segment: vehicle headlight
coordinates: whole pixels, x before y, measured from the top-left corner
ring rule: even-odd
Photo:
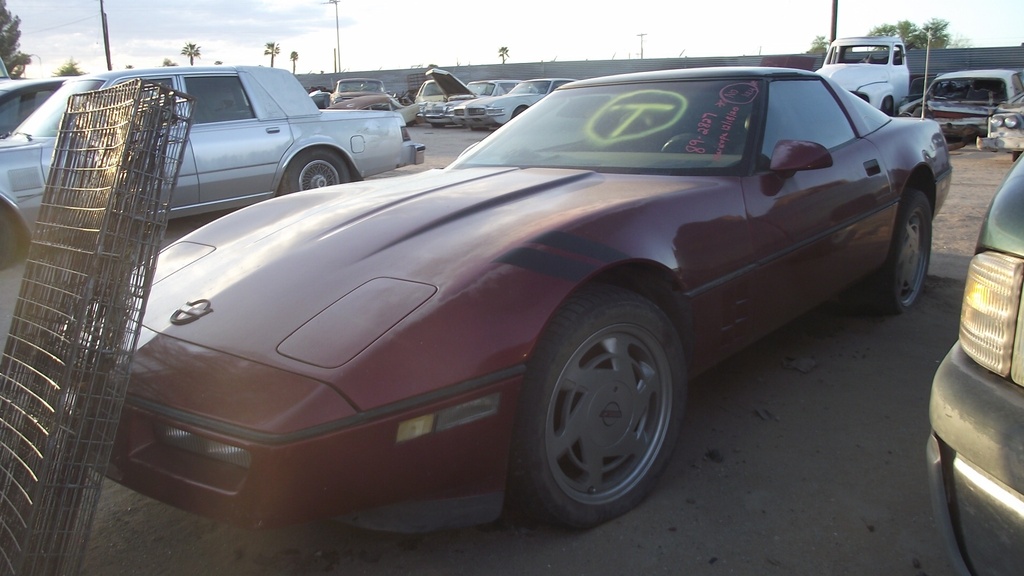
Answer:
[[[1003,126],[1003,118],[999,116],[994,116],[990,118],[989,123],[990,129],[997,129]]]
[[[1022,118],[1017,115],[1009,115],[1011,116],[1001,117],[1002,125],[1007,128],[1014,129],[1019,128],[1022,124]]]
[[[1020,357],[1018,351],[1022,343],[1014,344],[1017,325],[1020,321],[1021,286],[1024,279],[1024,260],[992,252],[986,252],[975,256],[972,260],[968,272],[962,307],[959,338],[962,347],[968,355],[985,368],[1003,377],[1010,375],[1012,364],[1014,381],[1024,382],[1024,368],[1019,367],[1020,362],[1012,362],[1014,356]]]
[[[433,296],[438,289],[431,285],[391,278],[376,278],[365,283],[336,301],[297,329],[278,345],[278,353],[310,365],[330,369],[342,366],[382,336]],[[341,331],[345,337],[324,337]]]
[[[485,107],[486,115],[496,116],[503,115],[504,111],[503,107],[491,106],[490,105]]]

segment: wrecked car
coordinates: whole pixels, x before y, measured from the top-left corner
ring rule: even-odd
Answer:
[[[1024,92],[1004,104],[999,106],[988,121],[988,135],[977,139],[977,147],[982,150],[1011,153],[1012,158],[1015,162],[1024,150]]]
[[[331,94],[330,103],[333,104],[343,100],[369,94],[375,94],[380,93],[387,94],[383,81],[372,78],[350,78],[337,81],[334,91]]]
[[[418,107],[414,105],[403,105],[390,94],[367,94],[341,100],[329,106],[328,110],[378,110],[399,112],[407,126],[415,124],[418,114]]]
[[[901,114],[915,117],[923,115],[940,123],[944,135],[951,146],[958,147],[975,143],[978,137],[987,135],[989,118],[1000,105],[1024,93],[1024,81],[1019,71],[1004,69],[973,70],[942,74],[936,77],[925,94],[924,99],[909,103],[902,108]]]

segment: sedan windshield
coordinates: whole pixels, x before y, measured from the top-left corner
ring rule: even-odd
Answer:
[[[533,94],[546,94],[550,89],[551,81],[543,80],[535,81],[522,82],[516,85],[509,93],[512,94],[526,95]]]
[[[101,88],[103,80],[69,80],[28,117],[14,132],[27,135],[36,138],[49,138],[56,137],[58,132],[61,118],[66,109],[69,98],[73,95]]]
[[[586,169],[602,172],[668,174],[736,174],[752,151],[747,142],[756,137],[750,123],[763,99],[764,90],[761,82],[720,79],[586,87],[558,90],[536,104],[496,133],[457,159],[452,168],[487,166],[569,168]]]

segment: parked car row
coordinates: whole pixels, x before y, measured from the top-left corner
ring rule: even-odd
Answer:
[[[472,81],[466,84],[445,70],[434,68],[425,73],[428,78],[417,93],[416,99],[419,109],[419,115],[422,120],[434,127],[441,127],[455,124],[453,117],[453,110],[456,105],[481,97],[500,96],[508,93],[518,84],[519,80],[494,80]]]
[[[8,137],[0,140],[0,266],[9,264],[24,252],[39,209],[61,120],[70,96],[140,78],[172,87],[195,97],[193,125],[170,209],[171,217],[239,207],[290,192],[348,182],[423,161],[423,146],[411,141],[400,115],[390,111],[328,112],[319,110],[294,76],[285,70],[251,66],[215,66],[121,70],[70,78]]]
[[[421,87],[416,98],[419,105],[420,118],[435,128],[452,125],[474,129],[489,129],[499,127],[561,86],[574,80],[563,78],[545,78],[522,81],[514,80],[495,80],[475,81],[465,84],[447,71],[435,68],[427,72],[428,79]]]

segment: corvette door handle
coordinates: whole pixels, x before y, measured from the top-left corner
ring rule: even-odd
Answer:
[[[868,176],[873,176],[878,175],[881,171],[878,161],[873,159],[865,162],[864,165],[866,172]]]
[[[265,129],[268,134],[275,134],[280,133],[280,128],[278,127],[269,127]]]

